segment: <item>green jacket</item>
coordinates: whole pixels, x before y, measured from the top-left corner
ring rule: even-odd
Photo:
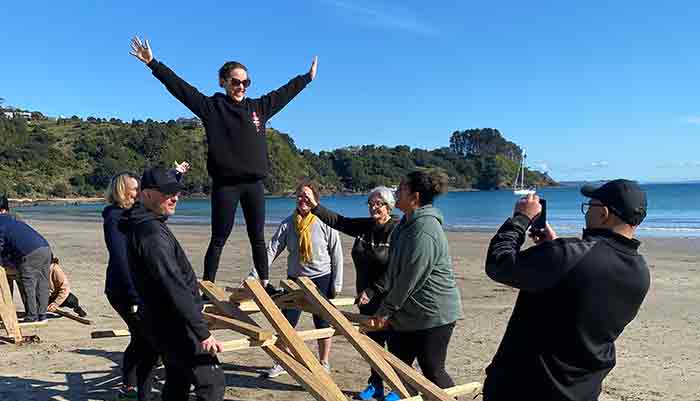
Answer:
[[[460,294],[456,284],[446,236],[442,228],[443,217],[440,211],[431,205],[426,205],[416,210],[409,218],[404,217],[392,234],[391,248],[388,267],[385,276],[374,286],[378,291],[387,293],[376,315],[389,317],[392,328],[397,331],[412,331],[432,328],[454,322],[462,317],[462,311]]]

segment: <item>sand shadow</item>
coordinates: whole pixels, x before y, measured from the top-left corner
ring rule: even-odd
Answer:
[[[56,371],[51,373],[64,376],[65,380],[44,380],[13,376],[0,376],[0,400],[20,399],[25,400],[69,400],[73,401],[86,400],[111,401],[115,399],[115,393],[121,383],[121,372],[120,365],[123,352],[114,352],[97,349],[77,349],[70,352],[82,355],[107,359],[114,364],[109,369],[99,370],[81,370],[77,367],[71,371]],[[306,392],[301,385],[284,383],[271,379],[260,377],[269,366],[251,366],[225,363],[221,365],[225,373],[226,386],[239,388],[256,390]],[[164,368],[158,368],[155,375],[153,400],[160,400],[160,394],[165,376]]]

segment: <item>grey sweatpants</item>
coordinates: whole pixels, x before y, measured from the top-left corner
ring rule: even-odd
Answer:
[[[45,315],[47,310],[49,295],[49,271],[52,257],[52,253],[50,247],[43,247],[35,250],[24,257],[17,266],[19,287],[26,314],[25,319],[30,320],[34,320]]]

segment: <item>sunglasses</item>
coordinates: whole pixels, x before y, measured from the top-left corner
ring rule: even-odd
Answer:
[[[243,88],[248,88],[251,84],[251,80],[249,79],[241,80],[234,78],[230,77],[232,78],[229,78],[229,82],[232,86],[236,87],[242,84],[245,87]]]
[[[606,205],[602,204],[597,204],[588,202],[586,203],[582,203],[581,206],[581,212],[585,215],[590,207],[607,207]]]

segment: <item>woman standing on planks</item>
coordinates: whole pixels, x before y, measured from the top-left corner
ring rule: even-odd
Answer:
[[[148,41],[143,42],[135,36],[131,43],[131,54],[148,66],[155,77],[161,81],[169,92],[201,119],[205,128],[208,147],[207,170],[212,179],[211,204],[212,221],[211,238],[204,260],[204,280],[215,281],[222,250],[233,228],[236,209],[240,200],[252,251],[254,264],[259,277],[268,291],[269,276],[265,241],[264,237],[265,209],[263,180],[268,174],[267,144],[265,134],[266,122],[283,108],[315,78],[318,58],[314,57],[308,73],[296,76],[283,86],[258,98],[251,99],[245,96],[251,82],[247,68],[239,62],[231,61],[224,63],[218,73],[219,84],[227,93],[217,93],[212,96],[206,96],[178,76],[164,64],[154,58]]]

